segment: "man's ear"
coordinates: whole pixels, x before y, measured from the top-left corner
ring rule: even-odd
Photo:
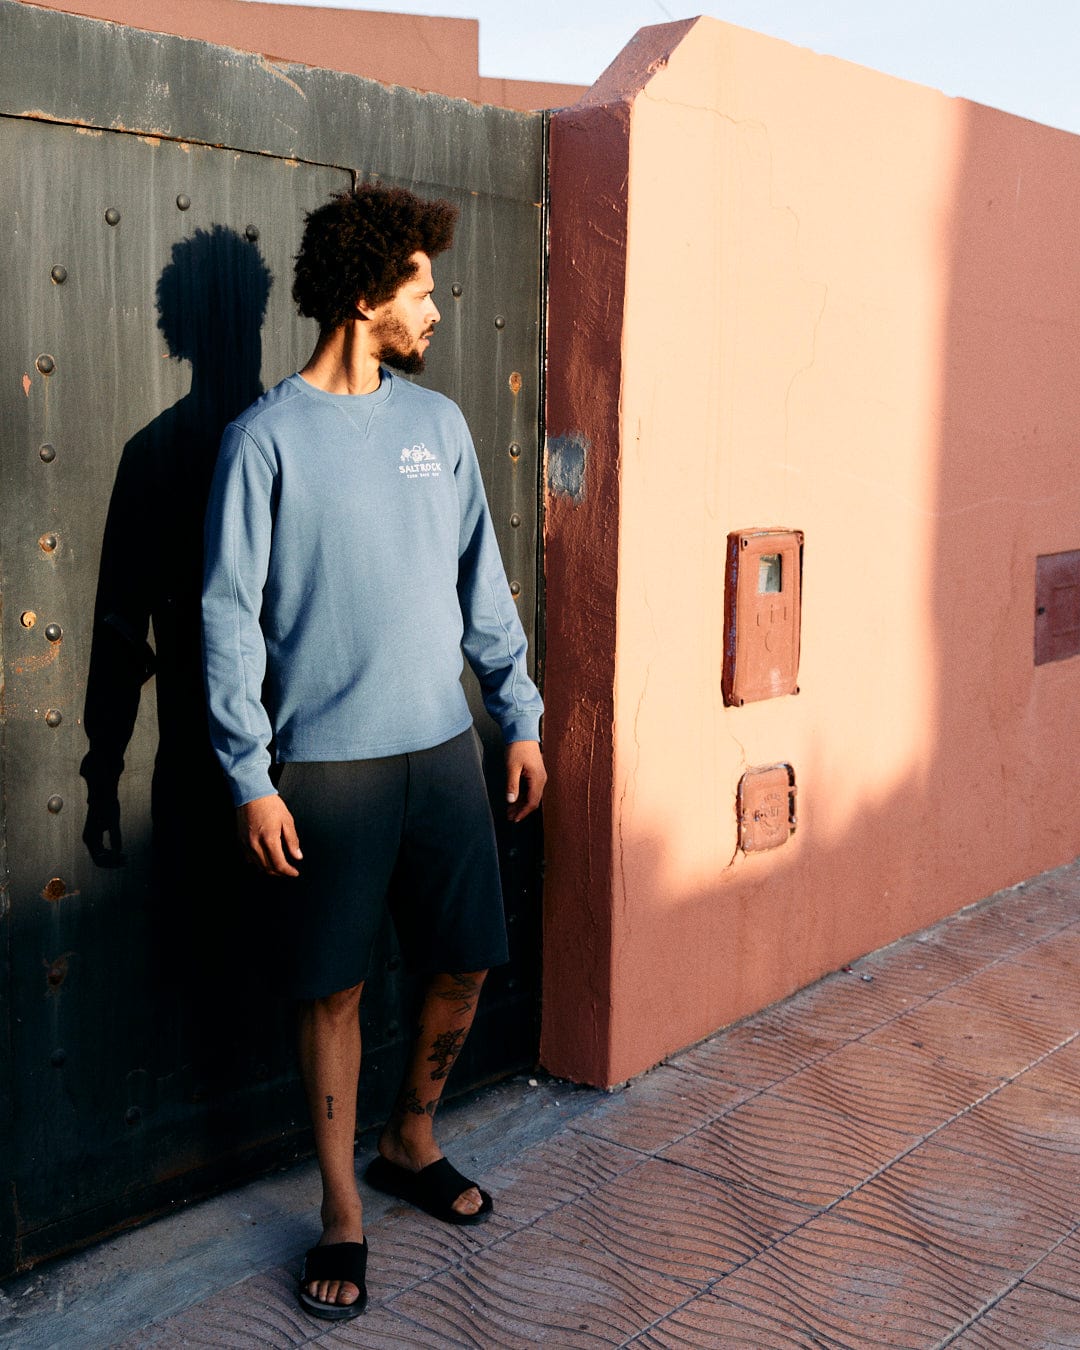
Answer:
[[[367,321],[373,318],[375,310],[362,296],[355,301],[356,318]]]

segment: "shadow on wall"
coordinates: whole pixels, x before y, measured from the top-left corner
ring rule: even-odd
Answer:
[[[228,228],[217,226],[177,242],[156,286],[158,324],[173,358],[191,363],[190,392],[130,438],[123,450],[110,500],[102,544],[85,712],[89,748],[80,768],[89,794],[83,841],[98,868],[125,868],[120,784],[144,686],[152,678],[156,686],[157,744],[151,790],[153,913],[151,918],[154,1009],[167,1045],[174,1037],[209,1079],[237,1070],[236,1045],[259,1024],[259,1003],[252,996],[265,980],[256,927],[249,922],[250,893],[235,844],[231,801],[209,742],[201,668],[200,612],[203,517],[223,426],[260,394],[261,335],[272,279],[256,245]]]
[[[555,1072],[609,1086],[865,954],[1080,852],[1080,724],[1075,717],[1080,660],[1033,665],[1036,557],[1080,547],[1075,441],[1080,412],[1079,138],[703,21],[693,35],[657,29],[625,86],[660,85],[634,105],[634,166],[651,191],[633,195],[625,91],[613,88],[553,122],[552,402],[549,406],[549,734],[554,733],[547,905],[544,1064]],[[723,544],[728,530],[769,525],[806,530],[801,694],[736,709],[721,706]],[[798,781],[798,832],[780,850],[736,853],[735,785],[747,767],[790,761]],[[717,172],[697,185],[699,211],[674,212],[678,137]],[[652,297],[646,320],[630,308],[611,362],[601,345],[625,283],[627,295]],[[563,460],[578,433],[590,442],[585,491],[571,489]],[[614,221],[610,249],[596,244],[599,217]],[[559,267],[560,252],[590,258],[590,268]],[[661,40],[677,51],[666,67],[654,59]],[[662,369],[682,349],[677,382]],[[715,60],[742,73],[718,81]],[[687,98],[665,98],[683,80]]]

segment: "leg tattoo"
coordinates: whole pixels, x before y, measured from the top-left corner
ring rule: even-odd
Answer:
[[[393,1115],[400,1120],[404,1115],[424,1116],[434,1116],[437,1105],[437,1098],[424,1103],[420,1101],[419,1095],[415,1087],[410,1087],[400,1095]]]
[[[456,1015],[467,1016],[472,1014],[483,981],[472,974],[464,974],[452,974],[448,977],[453,983],[453,987],[434,991],[436,997],[453,1005],[452,1010]]]
[[[432,1063],[436,1066],[430,1073],[431,1081],[440,1081],[447,1077],[465,1040],[468,1028],[453,1028],[435,1037],[432,1043],[432,1052],[427,1058],[427,1062]]]

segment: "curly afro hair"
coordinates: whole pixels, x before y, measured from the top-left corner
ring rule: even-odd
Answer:
[[[433,257],[451,247],[458,211],[448,200],[425,200],[404,189],[368,183],[335,195],[326,204],[307,214],[304,236],[296,260],[293,295],[301,315],[315,319],[326,332],[356,317],[357,299],[372,308],[388,301],[417,270],[410,258],[418,251]]]

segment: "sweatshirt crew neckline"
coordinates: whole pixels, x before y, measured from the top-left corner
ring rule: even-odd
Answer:
[[[338,394],[323,390],[306,379],[301,373],[297,372],[289,377],[290,382],[305,395],[327,403],[356,410],[373,408],[387,401],[391,396],[395,378],[386,366],[380,366],[380,383],[378,389],[366,394]]]

